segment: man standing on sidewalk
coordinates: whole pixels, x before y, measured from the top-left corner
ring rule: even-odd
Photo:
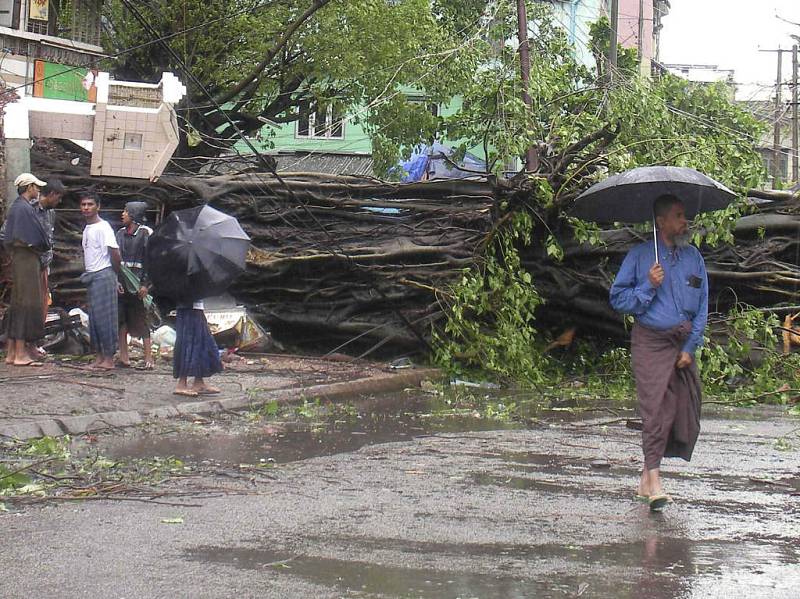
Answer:
[[[671,499],[663,491],[660,475],[662,457],[679,457],[690,461],[700,428],[701,387],[694,354],[702,342],[708,314],[708,283],[704,261],[698,250],[689,244],[688,226],[683,203],[674,195],[663,195],[655,200],[653,211],[658,229],[658,254],[662,261],[657,263],[653,242],[647,241],[633,248],[624,259],[610,292],[610,303],[617,312],[635,315],[631,338],[632,363],[643,426],[642,441],[645,464],[641,476],[638,495],[648,501],[652,510],[661,510]]]
[[[32,202],[38,217],[48,237],[49,245],[49,250],[40,256],[42,266],[43,320],[45,324],[50,303],[49,278],[50,267],[54,256],[54,246],[55,208],[59,205],[66,190],[59,179],[50,179],[40,194],[39,199]],[[40,355],[44,356],[44,351],[39,348],[32,348]]]
[[[122,282],[124,291],[119,300],[119,364],[124,367],[130,366],[130,361],[127,342],[127,334],[142,339],[144,352],[144,368],[148,370],[153,369],[152,345],[144,301],[149,292],[146,271],[146,259],[147,243],[153,230],[143,224],[147,204],[143,202],[134,201],[126,203],[122,216],[123,227],[116,232],[116,241],[119,246],[123,267],[129,269],[139,282],[136,288],[128,288],[127,281],[124,277]]]
[[[10,208],[6,219],[3,243],[12,260],[12,281],[13,285],[10,307],[6,317],[7,352],[6,363],[17,366],[41,366],[30,352],[27,345],[40,339],[44,333],[44,321],[42,317],[41,255],[50,249],[47,234],[32,204],[47,184],[29,173],[23,173],[16,178],[15,182],[19,195]]]
[[[118,245],[113,231],[109,223],[99,217],[100,203],[96,196],[87,192],[79,194],[80,208],[87,224],[83,232],[82,244],[84,253],[85,270],[80,280],[87,286],[88,296],[89,333],[92,346],[96,354],[96,359],[92,367],[96,369],[110,370],[114,368],[113,359],[118,347],[118,291],[120,287],[117,278],[120,269],[121,259]]]

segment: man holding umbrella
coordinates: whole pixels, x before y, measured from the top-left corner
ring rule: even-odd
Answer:
[[[660,475],[662,457],[680,457],[688,461],[691,457],[699,432],[701,389],[694,354],[703,341],[703,333],[707,323],[708,301],[708,285],[705,264],[700,252],[689,244],[688,224],[684,204],[676,195],[665,194],[658,197],[652,206],[657,232],[655,243],[648,241],[633,248],[626,256],[610,291],[610,303],[616,311],[634,316],[635,322],[631,337],[632,362],[643,425],[642,445],[645,460],[637,494],[648,501],[652,510],[661,510],[671,500],[663,491]]]

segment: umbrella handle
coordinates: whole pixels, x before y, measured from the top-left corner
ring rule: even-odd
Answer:
[[[653,221],[654,244],[655,256],[655,263],[658,264],[659,262],[658,247],[657,240],[658,240],[657,236],[657,232],[655,218],[654,216]]]

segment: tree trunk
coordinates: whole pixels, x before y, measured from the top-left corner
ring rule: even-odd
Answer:
[[[252,239],[247,271],[229,290],[285,342],[310,345],[317,350],[404,352],[427,350],[432,328],[444,317],[439,301],[479,258],[510,210],[525,207],[532,190],[523,182],[456,180],[397,185],[369,178],[308,173],[283,174],[283,180],[261,173],[202,176],[167,175],[154,183],[135,180],[89,177],[87,169],[53,157],[33,152],[34,170],[41,176],[59,176],[71,191],[92,186],[103,200],[101,215],[117,228],[125,201],[146,200],[156,221],[174,210],[206,203],[237,217]],[[537,325],[546,330],[578,326],[580,336],[627,337],[622,319],[608,307],[608,291],[626,251],[649,236],[629,228],[601,231],[602,245],[594,247],[574,242],[562,220],[541,216],[555,232],[562,230],[564,258],[560,263],[548,257],[541,243],[548,230],[537,231],[532,245],[521,249],[521,257],[545,303],[537,314]],[[724,312],[738,301],[764,308],[797,303],[800,244],[800,215],[792,195],[780,194],[737,223],[734,246],[703,247],[710,279],[710,310]],[[58,212],[55,258],[50,278],[56,305],[71,307],[85,303],[85,291],[78,278],[82,270],[81,233],[84,224],[73,196],[67,196]],[[572,161],[569,151],[552,162]]]

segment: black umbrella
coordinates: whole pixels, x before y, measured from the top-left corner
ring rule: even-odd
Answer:
[[[736,194],[720,183],[691,168],[668,166],[651,166],[637,168],[614,175],[594,185],[580,195],[570,211],[572,215],[585,220],[599,222],[618,222],[635,223],[653,220],[655,237],[655,220],[653,216],[653,201],[661,195],[670,194],[677,196],[684,204],[686,216],[691,219],[698,214],[726,208],[736,198]]]
[[[245,268],[250,239],[242,229],[236,219],[208,206],[201,206],[171,213],[160,228],[151,237],[148,244],[148,272],[154,285],[156,294],[167,296],[180,301],[194,301],[223,293]]]

